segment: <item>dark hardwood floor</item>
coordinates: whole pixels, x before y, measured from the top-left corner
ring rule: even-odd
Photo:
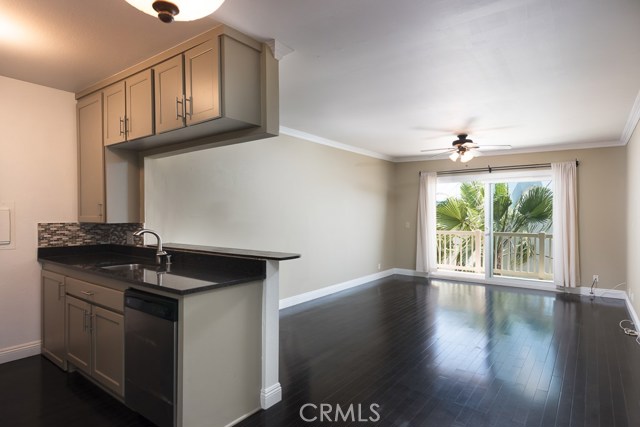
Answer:
[[[359,426],[469,426],[570,426],[640,427],[640,346],[620,329],[617,323],[629,317],[623,301],[484,286],[393,276],[341,293],[281,311],[281,354],[280,377],[284,392],[282,402],[239,423],[240,427]],[[0,365],[0,426],[146,426],[150,424],[76,374],[67,375],[39,356]]]

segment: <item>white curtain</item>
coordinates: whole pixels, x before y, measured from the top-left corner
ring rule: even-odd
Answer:
[[[551,163],[554,190],[553,197],[553,270],[554,282],[556,286],[575,287],[580,285],[579,262],[578,214],[577,195],[577,168],[575,162]]]
[[[437,173],[433,172],[420,172],[420,178],[418,208],[417,231],[416,270],[422,272],[430,273],[436,271],[436,196]]]

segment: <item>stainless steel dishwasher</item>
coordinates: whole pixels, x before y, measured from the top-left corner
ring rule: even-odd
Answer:
[[[172,427],[176,425],[176,375],[178,300],[132,289],[128,289],[125,293],[125,402],[129,407],[160,427]]]

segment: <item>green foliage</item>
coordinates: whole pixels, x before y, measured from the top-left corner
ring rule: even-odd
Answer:
[[[549,188],[540,186],[531,187],[522,194],[514,204],[510,196],[508,185],[504,183],[498,183],[494,185],[493,203],[493,231],[511,233],[539,233],[548,231],[552,224],[552,193]],[[484,229],[484,185],[476,181],[461,184],[459,198],[452,197],[436,204],[437,226],[439,230],[471,231]],[[495,269],[502,268],[503,257],[505,253],[516,254],[516,258],[510,257],[512,263],[516,260],[521,263],[534,256],[536,249],[528,239],[514,239],[509,236],[495,235],[494,242]],[[461,265],[463,259],[469,259],[469,252],[473,246],[468,244],[465,253],[454,254],[457,259],[456,265]]]
[[[507,183],[498,183],[494,186],[493,209],[493,231],[498,232],[511,232],[534,233],[547,231],[551,227],[552,219],[552,193],[549,188],[541,186],[531,187],[520,196],[514,204],[509,194]],[[457,230],[461,231],[484,230],[484,185],[476,181],[462,183],[460,190],[461,194],[459,198],[451,197],[437,204],[436,210],[437,220],[437,228],[441,230]]]

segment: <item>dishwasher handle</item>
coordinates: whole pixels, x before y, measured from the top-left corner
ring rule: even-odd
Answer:
[[[125,292],[125,312],[127,308],[139,311],[150,315],[156,317],[175,322],[178,320],[178,301],[174,299],[157,295],[151,293],[140,291],[133,289],[127,289]]]

